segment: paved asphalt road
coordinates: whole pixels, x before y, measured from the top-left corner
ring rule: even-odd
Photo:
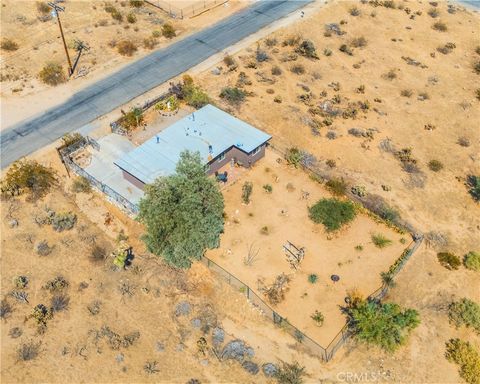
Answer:
[[[131,64],[119,71],[77,93],[64,103],[50,109],[38,116],[22,122],[4,130],[1,134],[1,167],[4,168],[14,161],[47,145],[67,133],[78,129],[88,123],[167,81],[255,32],[307,4],[312,0],[268,1],[257,1],[248,8],[214,25],[165,48],[157,51]]]

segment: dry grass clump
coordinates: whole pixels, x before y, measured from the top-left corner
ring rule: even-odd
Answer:
[[[432,27],[433,29],[438,31],[445,32],[448,30],[447,26],[444,22],[438,21],[432,25]]]
[[[157,44],[158,44],[158,41],[154,36],[150,36],[150,37],[144,39],[143,42],[144,48],[149,49],[154,49]]]
[[[436,160],[430,160],[428,164],[429,169],[435,172],[438,172],[444,168],[443,164],[440,161]]]
[[[303,65],[301,64],[293,64],[290,69],[292,73],[294,73],[298,75],[304,74],[305,73],[305,69]]]
[[[21,344],[17,351],[17,356],[19,361],[27,361],[34,360],[38,355],[40,351],[40,349],[41,343],[34,343],[33,341],[29,341],[29,342]]]
[[[176,36],[176,33],[174,28],[172,24],[168,23],[164,23],[162,27],[162,35],[167,38],[170,39]]]
[[[5,38],[1,41],[0,46],[0,47],[2,50],[9,51],[15,51],[19,48],[18,44],[14,41],[10,39],[6,38]]]
[[[355,48],[365,47],[367,44],[367,40],[362,36],[354,38],[350,41],[350,45]]]
[[[403,89],[400,93],[401,96],[404,97],[410,98],[413,94],[413,91],[409,89]]]
[[[129,40],[123,40],[117,44],[117,49],[118,51],[121,55],[130,57],[137,51],[137,47],[135,43]]]
[[[432,8],[426,13],[429,13],[427,14],[433,18],[437,18],[440,14],[439,10],[436,8]]]
[[[42,15],[46,15],[50,13],[51,9],[48,5],[47,2],[39,1],[35,3],[37,4],[36,5],[37,11]]]
[[[51,305],[52,311],[57,312],[67,310],[69,305],[70,300],[69,296],[63,293],[58,293],[60,294],[55,294],[51,299]]]
[[[360,10],[356,7],[354,6],[349,9],[349,13],[351,16],[355,16],[355,17],[360,15],[361,14]]]
[[[282,71],[280,67],[278,66],[273,66],[271,70],[272,75],[278,76],[282,74]]]
[[[54,86],[64,83],[68,80],[61,65],[56,63],[47,63],[39,73],[39,77],[42,82],[49,85]]]
[[[393,69],[381,76],[385,79],[391,81],[397,78],[397,74],[395,70]]]

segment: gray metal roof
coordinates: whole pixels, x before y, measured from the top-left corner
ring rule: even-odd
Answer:
[[[181,152],[185,150],[198,151],[206,165],[209,161],[209,154],[213,159],[231,147],[235,146],[248,154],[262,144],[269,140],[271,136],[258,129],[211,105],[207,105],[176,122],[135,149],[123,155],[120,159],[116,160],[115,164],[146,184],[152,183],[158,177],[173,174]]]

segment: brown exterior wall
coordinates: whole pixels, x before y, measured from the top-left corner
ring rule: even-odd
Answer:
[[[210,167],[207,173],[209,174],[213,174],[227,164],[233,159],[237,162],[242,163],[243,166],[247,168],[263,157],[264,157],[266,144],[262,144],[260,151],[254,155],[250,155],[246,153],[235,147],[231,147],[230,149],[226,151],[224,159],[220,161],[216,159],[212,160],[209,164]]]
[[[145,183],[135,177],[129,173],[122,169],[123,177],[138,188],[139,188],[142,190],[144,190]]]
[[[210,167],[207,173],[210,175],[213,174],[227,164],[233,159],[237,162],[248,168],[260,159],[264,157],[265,153],[266,143],[261,145],[261,149],[258,153],[250,155],[246,153],[235,147],[231,147],[230,149],[226,151],[224,159],[220,161],[216,159],[212,160],[209,164]],[[131,183],[142,190],[144,190],[145,184],[143,182],[124,170],[122,168],[123,177]]]

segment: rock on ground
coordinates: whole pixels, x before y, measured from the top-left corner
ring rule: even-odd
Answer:
[[[278,371],[278,368],[275,364],[271,363],[266,363],[262,366],[262,370],[265,376],[269,377],[273,377]]]

